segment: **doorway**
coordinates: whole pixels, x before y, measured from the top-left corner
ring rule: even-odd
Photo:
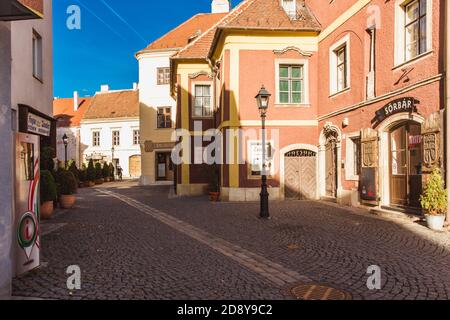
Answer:
[[[389,153],[390,175],[390,201],[392,206],[403,207],[408,207],[419,208],[420,204],[419,199],[422,192],[422,183],[423,147],[420,124],[409,121],[399,124],[391,129],[389,135]]]
[[[325,147],[325,186],[326,196],[332,198],[337,198],[337,187],[338,183],[337,172],[337,143],[333,136],[327,139]]]
[[[308,200],[316,199],[317,184],[316,181],[317,155],[315,152],[308,150],[294,150],[285,154],[285,170],[284,174],[285,188],[285,199]]]
[[[174,168],[173,164],[171,160],[171,152],[156,152],[155,156],[156,164],[155,168],[156,170],[156,180],[159,181],[173,181],[174,177]]]

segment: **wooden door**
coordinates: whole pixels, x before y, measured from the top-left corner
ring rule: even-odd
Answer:
[[[141,156],[139,155],[134,155],[136,156],[131,156],[129,159],[129,169],[130,177],[136,178],[141,176]]]
[[[285,199],[307,200],[314,199],[316,198],[317,185],[316,182],[316,153],[308,150],[295,150],[285,155]]]
[[[286,157],[285,160],[285,198],[290,199],[300,199],[300,158],[296,157]]]
[[[317,188],[316,165],[317,164],[316,157],[301,157],[299,162],[300,166],[299,168],[300,174],[300,200],[305,200],[316,199]]]
[[[326,183],[326,196],[335,198],[337,195],[337,154],[336,143],[334,139],[332,139],[327,142],[326,146],[325,155],[325,165],[326,173],[325,171]]]

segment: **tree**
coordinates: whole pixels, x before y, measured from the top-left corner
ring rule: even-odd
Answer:
[[[420,202],[423,209],[430,215],[443,215],[447,213],[448,201],[447,203],[448,196],[447,191],[444,187],[444,181],[442,177],[440,169],[435,168],[430,175],[420,198]]]
[[[96,175],[94,166],[93,161],[94,160],[90,159],[88,164],[87,171],[87,180],[91,182],[94,182],[96,179]]]
[[[102,179],[102,168],[100,163],[98,161],[95,165],[95,179]]]

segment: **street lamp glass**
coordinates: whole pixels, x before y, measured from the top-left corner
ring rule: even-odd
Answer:
[[[256,97],[258,108],[261,114],[264,115],[267,111],[271,94],[266,90],[264,86],[263,85]]]
[[[62,138],[64,145],[67,145],[68,143],[68,138],[66,134],[64,134],[64,136]]]

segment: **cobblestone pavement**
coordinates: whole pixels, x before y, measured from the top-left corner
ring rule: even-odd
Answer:
[[[190,198],[174,198],[167,187],[138,187],[133,181],[114,184],[106,184],[97,189],[81,189],[76,209],[59,213],[43,227],[49,231],[42,237],[43,267],[13,281],[14,296],[60,299],[292,299],[288,289],[297,283],[322,283],[348,292],[356,299],[450,299],[450,237],[448,233],[436,233],[410,221],[372,216],[362,210],[345,208],[328,203],[287,201],[271,203],[272,218],[269,222],[258,219],[258,203],[210,203],[206,197]],[[67,289],[65,269],[70,265],[79,265],[82,271],[82,290],[70,293]],[[382,273],[382,290],[367,290],[367,268],[372,265],[380,265]]]

